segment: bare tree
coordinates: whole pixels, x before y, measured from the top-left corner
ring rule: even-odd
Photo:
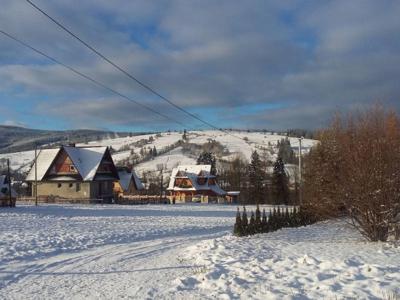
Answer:
[[[400,212],[400,124],[398,116],[393,112],[386,112],[381,106],[377,105],[371,109],[349,116],[345,120],[338,116],[329,128],[319,133],[320,144],[312,150],[306,161],[305,168],[305,206],[316,214],[322,217],[336,216],[342,212],[347,213],[351,218],[353,224],[362,234],[372,241],[385,241],[390,235],[395,233],[396,219]]]

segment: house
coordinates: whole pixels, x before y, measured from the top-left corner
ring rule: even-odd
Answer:
[[[119,179],[117,170],[113,161],[108,147],[75,147],[75,145],[71,145],[50,149],[42,149],[38,154],[36,164],[33,165],[25,180],[32,186],[32,196],[35,196],[35,177],[37,181],[37,193],[38,197],[47,199],[54,198],[61,200],[73,200],[88,201],[96,199],[108,202],[112,200],[113,196],[113,182]]]
[[[11,204],[10,201],[10,177],[6,175],[0,175],[0,206],[15,206],[15,202],[16,200],[17,194],[13,188],[11,186]]]
[[[134,170],[130,168],[126,167],[119,167],[117,168],[119,179],[119,180],[114,182],[114,193],[118,198],[123,196],[126,195],[134,195],[138,194],[145,189],[144,188],[144,187],[138,176],[136,174]]]
[[[219,187],[216,181],[216,176],[211,174],[211,165],[183,165],[173,168],[168,187],[169,194],[170,192],[169,198],[172,203],[193,202],[202,202],[206,203],[211,202],[217,202],[224,201],[224,197],[227,193]]]

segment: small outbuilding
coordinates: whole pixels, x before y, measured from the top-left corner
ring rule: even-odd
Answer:
[[[145,189],[142,183],[137,175],[134,170],[128,167],[117,167],[118,172],[119,180],[114,182],[114,193],[118,198],[129,195],[138,195]]]

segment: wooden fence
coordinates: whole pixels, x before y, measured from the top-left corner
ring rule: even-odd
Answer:
[[[102,199],[78,198],[65,198],[50,196],[39,196],[38,199],[38,203],[56,203],[60,204],[64,203],[73,204],[93,204],[112,203],[109,201],[106,202]],[[35,197],[18,197],[16,202],[26,202],[31,204],[36,202]]]
[[[166,204],[170,203],[168,199],[166,197],[162,197],[155,195],[125,195],[117,198],[115,201],[116,204],[125,205],[131,205],[150,204]]]

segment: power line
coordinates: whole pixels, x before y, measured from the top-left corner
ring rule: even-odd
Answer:
[[[45,57],[53,62],[66,68],[77,75],[82,77],[103,88],[129,101],[146,109],[151,112],[160,116],[168,120],[178,124],[186,128],[186,125],[178,121],[147,106],[109,87],[102,83],[83,73],[68,65],[67,65],[32,46],[12,35],[0,29],[0,33],[1,33],[9,38],[40,55]]]
[[[23,46],[48,59],[53,62],[69,70],[75,74],[95,84],[96,85],[101,87],[108,91],[117,95],[128,101],[129,101],[146,109],[151,112],[160,116],[181,126],[185,129],[191,129],[185,124],[176,120],[149,107],[111,88],[89,76],[62,62],[58,60],[38,49],[32,46],[18,38],[0,29],[0,33],[9,38],[13,40]],[[214,138],[214,136],[204,134],[202,135]],[[192,130],[196,130],[193,126]]]
[[[153,88],[143,82],[115,63],[82,39],[74,33],[61,23],[47,13],[30,0],[26,0],[31,6],[40,12],[58,26],[65,31],[70,35],[76,39],[86,47],[117,69],[141,86],[171,105],[177,109],[195,119],[212,128],[223,132],[232,136],[238,137],[218,127],[188,111],[180,106],[176,104],[158,92]]]

